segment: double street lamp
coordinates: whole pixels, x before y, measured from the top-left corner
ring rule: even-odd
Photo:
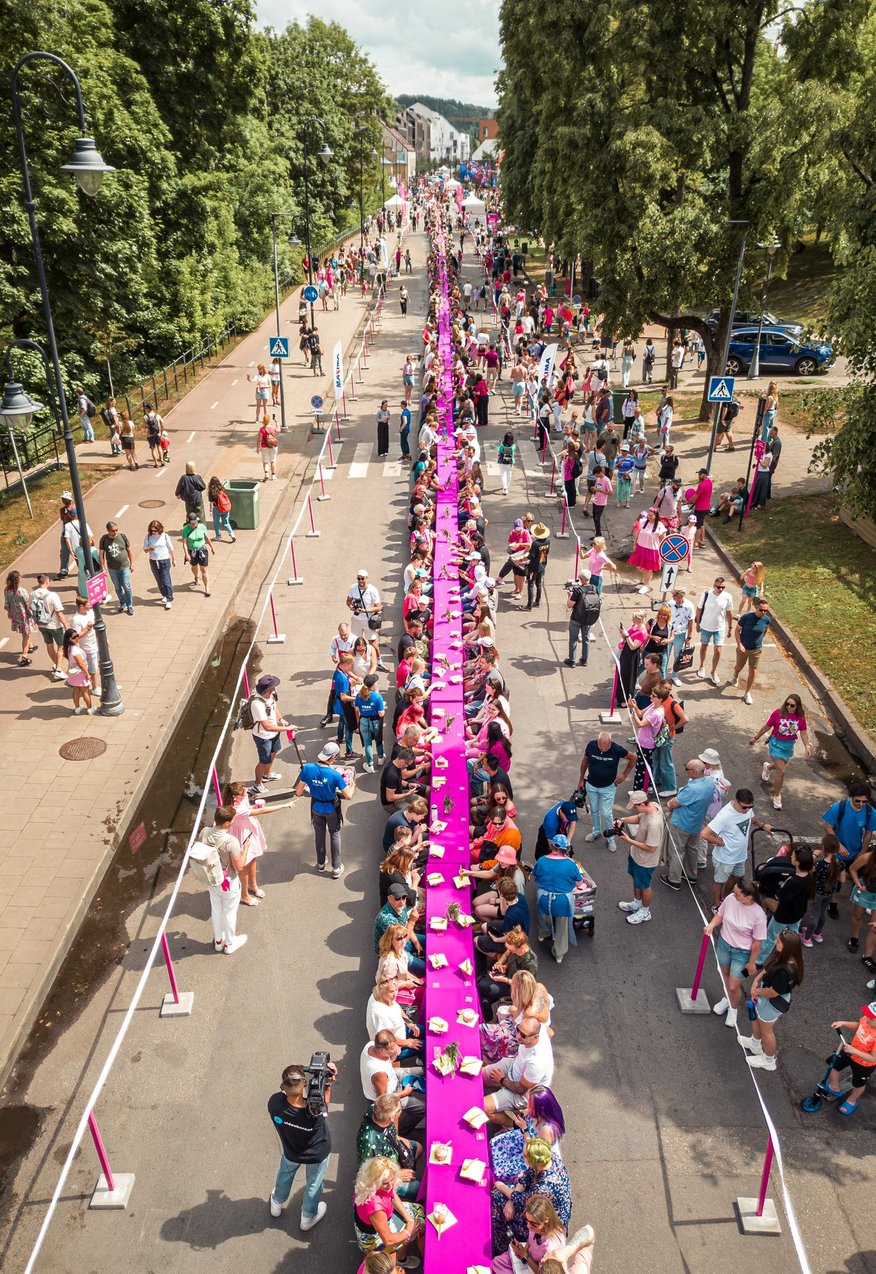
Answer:
[[[754,352],[747,375],[747,379],[752,380],[758,378],[760,371],[760,350],[764,320],[764,313],[766,305],[769,285],[775,257],[778,249],[781,245],[778,239],[774,237],[771,241],[757,245],[764,249],[767,255],[767,270],[761,295],[757,334]]]
[[[22,119],[19,80],[23,68],[36,60],[47,61],[64,74],[74,87],[80,135],[76,140],[72,157],[60,171],[71,173],[84,193],[89,196],[97,195],[105,174],[115,170],[101,158],[92,138],[88,134],[80,83],[73,69],[57,55],[42,51],[34,51],[21,58],[12,72],[11,91],[14,120],[24,186],[25,200],[39,284],[46,335],[47,351],[36,346],[47,360],[46,367],[50,395],[53,375],[79,528],[85,575],[90,577],[96,574],[88,538],[86,517],[74,441],[66,401],[33,196]],[[98,647],[102,692],[99,711],[101,715],[112,716],[121,714],[124,709],[115,677],[105,625],[99,603],[94,603],[95,635]],[[7,355],[7,373],[9,377],[3,396],[3,413],[8,427],[10,419],[16,417],[23,422],[41,406],[29,399],[11,377],[11,366]]]

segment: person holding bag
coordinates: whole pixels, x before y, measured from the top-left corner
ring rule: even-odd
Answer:
[[[210,479],[207,492],[213,521],[215,541],[220,541],[223,529],[227,531],[232,543],[237,542],[231,526],[230,517],[232,501],[222,481],[216,475]]]
[[[804,973],[801,941],[797,933],[785,930],[776,937],[774,951],[752,984],[749,998],[754,1006],[755,1017],[752,1023],[752,1037],[737,1037],[746,1053],[749,1066],[755,1069],[775,1070],[777,1046],[774,1024],[790,1009],[792,989],[802,984]]]
[[[278,447],[277,429],[276,423],[265,413],[258,433],[257,444],[257,450],[263,466],[263,482],[276,480],[276,462]]]

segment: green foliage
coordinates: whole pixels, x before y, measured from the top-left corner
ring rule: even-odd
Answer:
[[[23,52],[47,48],[67,60],[80,77],[90,126],[104,158],[117,169],[90,200],[58,168],[67,161],[77,132],[75,112],[50,86],[63,80],[40,61],[25,68],[21,78],[24,125],[45,262],[65,380],[81,379],[95,399],[106,392],[106,358],[110,358],[117,386],[127,385],[233,321],[242,329],[257,325],[274,296],[270,213],[290,213],[277,226],[280,277],[302,279],[302,251],[286,242],[293,230],[304,240],[304,149],[307,144],[313,250],[357,222],[362,137],[355,131],[359,120],[368,124],[361,189],[366,212],[380,204],[380,168],[366,157],[378,136],[377,115],[390,119],[394,108],[370,61],[337,23],[291,24],[283,33],[256,30],[253,0],[69,0],[63,5],[33,0],[6,8],[0,46],[0,77],[5,82]],[[9,166],[0,178],[0,335],[41,337],[44,328],[19,170]],[[0,147],[9,157],[17,154],[9,107],[0,111]],[[335,157],[326,168],[314,157],[324,135],[320,120]],[[41,398],[46,392],[37,366],[30,387]]]

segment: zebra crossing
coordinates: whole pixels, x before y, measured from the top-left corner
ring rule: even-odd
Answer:
[[[368,477],[370,472],[373,477],[372,460],[374,458],[375,444],[362,442],[355,445],[347,474],[349,479],[360,480]],[[379,470],[378,476],[390,479],[396,479],[400,477],[404,467],[399,460],[380,460],[374,467]]]

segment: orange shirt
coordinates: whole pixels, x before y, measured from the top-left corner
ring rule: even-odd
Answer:
[[[851,1042],[851,1046],[860,1051],[871,1055],[872,1061],[865,1061],[859,1057],[855,1059],[859,1065],[867,1067],[876,1066],[876,1021],[866,1017],[862,1017],[859,1022],[858,1028]]]

